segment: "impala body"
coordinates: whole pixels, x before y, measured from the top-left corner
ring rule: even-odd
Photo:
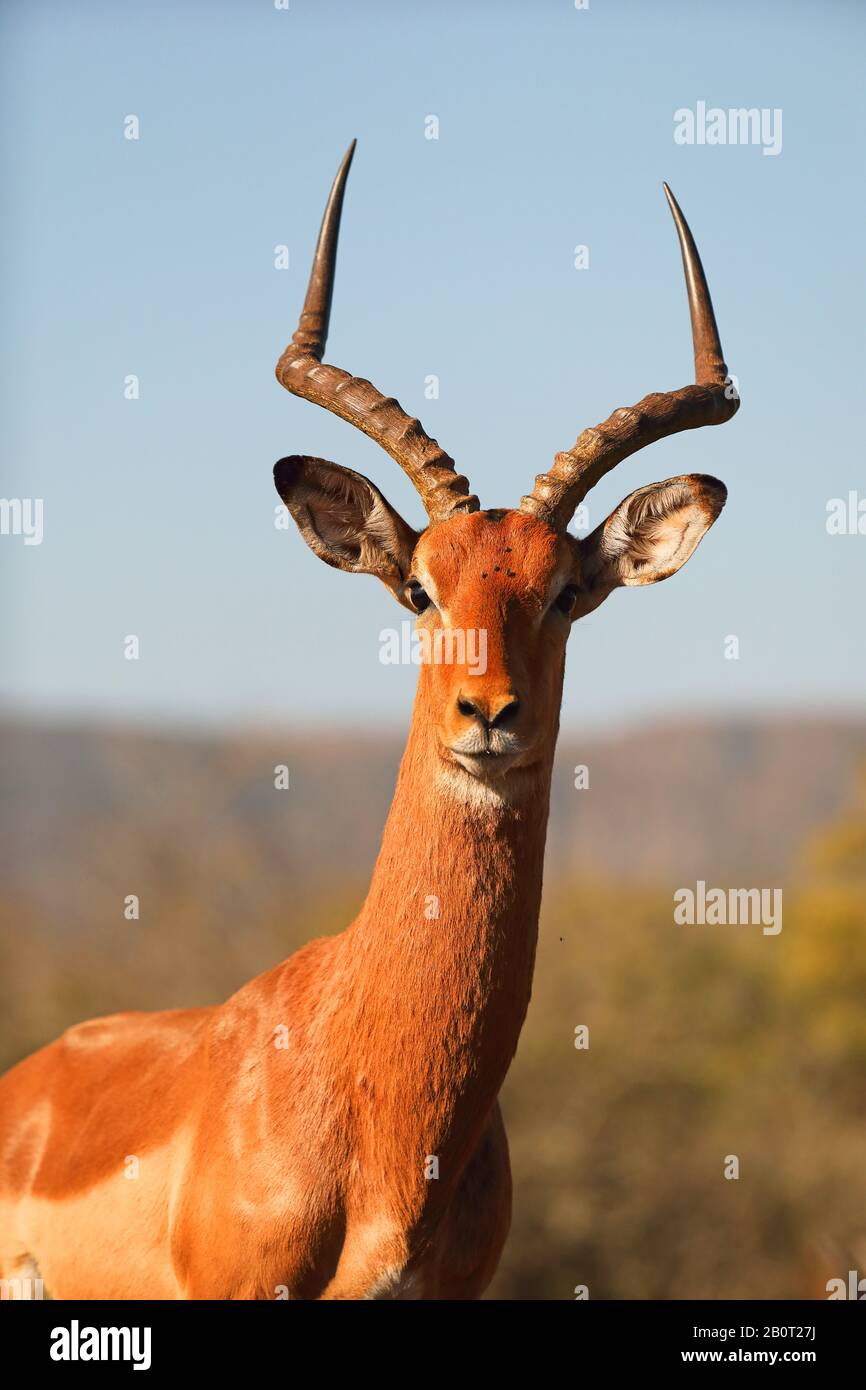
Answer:
[[[709,295],[692,236],[668,189],[687,281],[695,354],[695,384],[649,397],[582,434],[514,510],[482,510],[451,460],[393,400],[322,360],[328,327],[339,224],[351,146],[328,200],[300,325],[276,368],[288,390],[335,412],[381,443],[413,480],[430,518],[420,533],[401,518],[367,478],[321,459],[292,455],[275,466],[277,488],[309,547],[331,566],[377,576],[428,632],[477,630],[487,637],[483,672],[454,660],[422,664],[410,734],[367,900],[355,921],[338,937],[316,940],[217,1007],[152,1014],[131,1013],[81,1024],[16,1067],[0,1083],[0,1277],[39,1277],[56,1298],[474,1298],[492,1279],[509,1227],[511,1190],[507,1145],[497,1101],[528,1007],[535,954],[550,783],[569,628],[616,589],[664,580],[688,558],[725,503],[722,483],[690,474],[637,490],[583,541],[565,529],[578,503],[599,478],[628,454],[670,433],[728,419],[738,406],[722,356]]]

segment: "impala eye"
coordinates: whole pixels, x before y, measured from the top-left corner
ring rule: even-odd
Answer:
[[[578,591],[576,585],[570,584],[565,587],[559,594],[554,602],[557,609],[566,616],[570,615],[574,608],[577,598]]]
[[[429,596],[417,580],[412,579],[408,584],[406,591],[409,601],[413,608],[418,614],[422,613],[429,607],[431,600]]]

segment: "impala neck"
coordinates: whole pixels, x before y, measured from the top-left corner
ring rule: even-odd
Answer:
[[[500,794],[442,761],[422,679],[395,795],[366,903],[346,937],[346,964],[355,1005],[355,1053],[366,1083],[391,1096],[399,1109],[427,1127],[421,1139],[428,1155],[471,1146],[488,1115],[514,1053],[529,1001],[535,954],[555,729],[547,753],[535,767],[510,774]]]

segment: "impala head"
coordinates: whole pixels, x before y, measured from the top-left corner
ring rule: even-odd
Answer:
[[[423,655],[419,689],[443,759],[486,781],[538,763],[551,754],[557,731],[566,641],[573,621],[596,608],[616,587],[652,584],[677,572],[723,508],[727,490],[719,480],[697,473],[675,477],[632,492],[588,537],[578,540],[566,531],[575,509],[595,483],[626,456],[671,433],[729,420],[740,404],[727,374],[705,277],[691,233],[667,185],[665,190],[679,237],[690,305],[696,382],[677,391],[652,394],[581,434],[571,449],[559,454],[516,509],[483,511],[453,461],[393,399],[384,397],[368,382],[322,362],[328,328],[341,209],[354,141],[337,173],[325,211],[300,324],[277,366],[277,378],[289,391],[335,412],[381,444],[407,473],[421,497],[430,522],[421,533],[404,520],[366,477],[319,458],[295,455],[280,460],[274,469],[277,489],[309,547],[328,564],[347,571],[377,575],[402,605],[417,615]]]

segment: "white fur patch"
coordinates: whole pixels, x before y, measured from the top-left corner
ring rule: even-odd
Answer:
[[[509,804],[513,798],[509,791],[509,783],[506,777],[495,783],[482,780],[467,771],[457,763],[453,764],[442,762],[437,770],[436,777],[437,786],[441,791],[457,800],[464,805],[477,809],[494,809],[503,807]]]
[[[419,1271],[407,1272],[401,1267],[396,1266],[383,1271],[365,1295],[366,1300],[414,1301],[423,1299],[422,1277]]]

